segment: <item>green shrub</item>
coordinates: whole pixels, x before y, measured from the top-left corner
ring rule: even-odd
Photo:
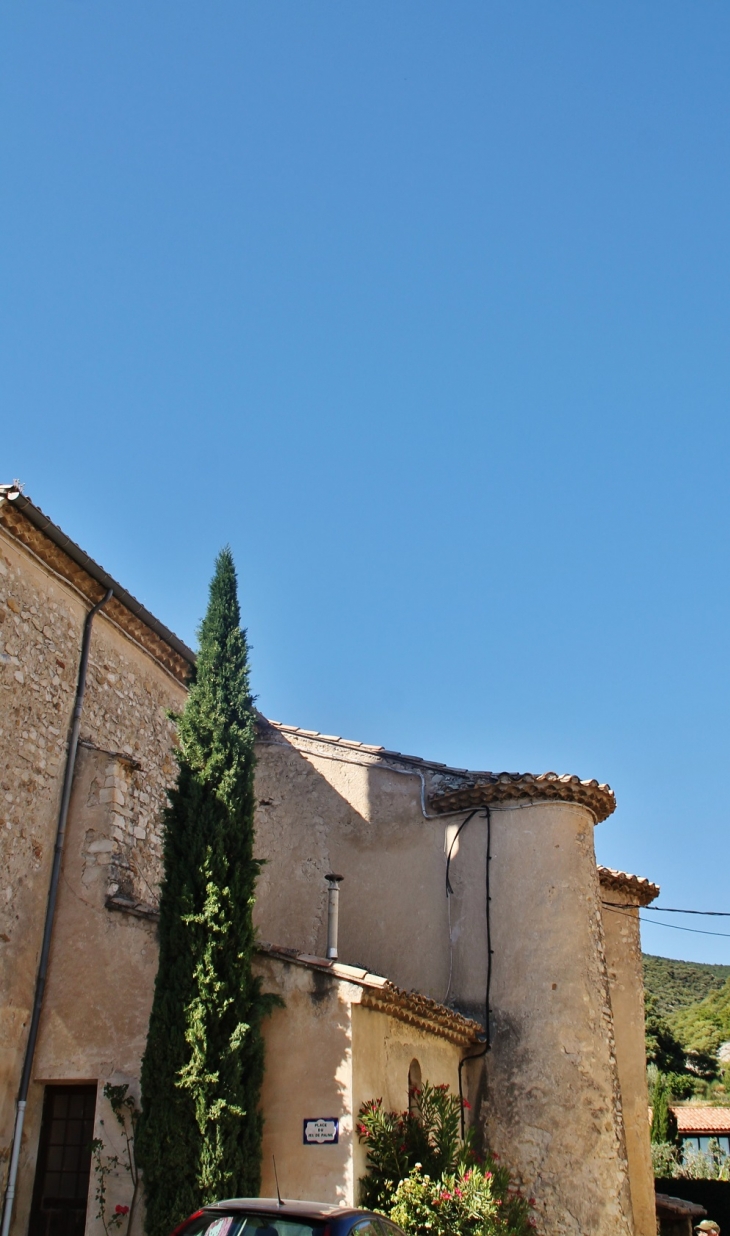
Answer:
[[[730,1179],[730,1160],[721,1149],[717,1139],[710,1139],[708,1150],[704,1152],[698,1149],[686,1147],[674,1173],[677,1178],[692,1179],[709,1179],[726,1180]]]
[[[678,1148],[674,1143],[662,1142],[652,1142],[651,1147],[654,1178],[667,1179],[675,1176],[679,1163],[679,1155]]]
[[[413,1236],[471,1236],[525,1236],[535,1228],[530,1216],[531,1205],[511,1183],[508,1169],[497,1165],[496,1156],[488,1154],[482,1166],[473,1147],[473,1130],[468,1128],[463,1139],[460,1134],[462,1107],[459,1097],[451,1094],[447,1085],[432,1086],[427,1082],[410,1096],[415,1100],[412,1110],[400,1112],[386,1111],[380,1099],[367,1102],[360,1109],[357,1130],[360,1141],[367,1145],[367,1173],[360,1181],[360,1205],[386,1214]]]
[[[361,1106],[357,1128],[359,1140],[367,1145],[367,1174],[360,1179],[360,1202],[369,1209],[382,1209],[390,1205],[395,1188],[418,1164],[434,1179],[475,1163],[476,1159],[472,1146],[473,1132],[469,1127],[463,1140],[460,1135],[462,1104],[458,1096],[450,1095],[448,1085],[432,1086],[427,1081],[411,1096],[418,1101],[413,1110],[398,1112],[384,1110],[381,1099],[369,1101]]]
[[[521,1236],[532,1235],[535,1224],[530,1215],[531,1204],[510,1186],[508,1172],[492,1163],[482,1169],[478,1166],[462,1167],[455,1173],[433,1179],[417,1165],[398,1185],[393,1195],[389,1213],[392,1220],[412,1236]]]

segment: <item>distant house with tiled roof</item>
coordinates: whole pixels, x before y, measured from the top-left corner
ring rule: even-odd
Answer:
[[[608,784],[558,773],[475,772],[260,717],[257,738],[257,854],[265,861],[256,894],[260,973],[287,1001],[266,1024],[264,1191],[273,1194],[273,1153],[289,1195],[352,1203],[365,1160],[353,1126],[360,1101],[381,1095],[393,1108],[407,1106],[409,1076],[464,1087],[475,1126],[535,1199],[541,1236],[655,1236],[655,1218],[646,1095],[639,910],[659,893],[648,880],[596,865],[593,830],[617,809]],[[137,1083],[157,963],[156,922],[161,865],[162,807],[175,772],[173,712],[183,706],[194,653],[71,540],[15,486],[0,487],[0,862],[4,877],[0,902],[0,1024],[0,1156],[7,1164],[33,994],[84,628],[90,610],[108,596],[94,621],[49,974],[22,1143],[13,1236],[32,1230],[53,1236],[49,1127],[78,1142],[68,1180],[76,1216],[68,1231],[100,1236],[80,1148],[89,1130],[115,1129],[101,1096],[104,1081]],[[342,874],[338,960],[327,956],[327,874]],[[338,1136],[308,1143],[302,1125],[321,1118]]]
[[[730,1155],[730,1107],[713,1106],[689,1103],[673,1106],[672,1110],[677,1120],[678,1133],[684,1147],[691,1147],[706,1152],[711,1141],[716,1141],[724,1153]]]

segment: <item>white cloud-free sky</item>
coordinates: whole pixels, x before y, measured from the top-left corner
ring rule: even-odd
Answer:
[[[0,4],[0,216],[2,477],[20,477],[32,499],[171,627],[193,643],[216,550],[229,541],[235,553],[260,707],[273,718],[473,768],[570,772],[611,782],[620,806],[596,834],[600,860],[658,880],[664,905],[729,910],[728,869],[730,332],[730,9],[721,3],[470,0],[306,0],[3,0]],[[729,962],[730,939],[646,926],[645,948],[665,955]],[[730,932],[730,921],[673,919],[674,925]]]

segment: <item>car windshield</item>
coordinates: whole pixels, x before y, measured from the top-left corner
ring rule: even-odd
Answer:
[[[322,1236],[325,1225],[324,1221],[308,1219],[304,1217],[269,1215],[258,1213],[249,1213],[239,1210],[227,1215],[204,1213],[192,1220],[180,1236]]]

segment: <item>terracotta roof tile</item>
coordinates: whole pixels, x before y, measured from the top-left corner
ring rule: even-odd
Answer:
[[[574,775],[549,772],[537,775],[501,772],[469,774],[469,781],[462,786],[452,787],[430,797],[431,804],[436,811],[443,813],[484,805],[498,804],[521,799],[536,799],[572,802],[585,806],[592,812],[596,823],[603,821],[616,809],[615,794],[609,785],[599,783],[596,779],[582,780]]]
[[[311,969],[330,973],[334,978],[355,984],[363,988],[362,1005],[381,1012],[462,1046],[468,1046],[477,1042],[482,1029],[478,1023],[428,997],[400,989],[387,979],[361,968],[307,954],[302,954],[293,949],[260,942],[257,949],[263,954]]]
[[[702,1106],[698,1104],[672,1106],[672,1110],[677,1119],[678,1129],[681,1135],[693,1134],[710,1136],[714,1134],[730,1135],[730,1107],[724,1107]]]
[[[621,871],[612,869],[599,865],[597,869],[601,885],[604,890],[608,889],[618,897],[629,897],[639,905],[647,905],[659,895],[660,887],[646,878],[637,876]]]

